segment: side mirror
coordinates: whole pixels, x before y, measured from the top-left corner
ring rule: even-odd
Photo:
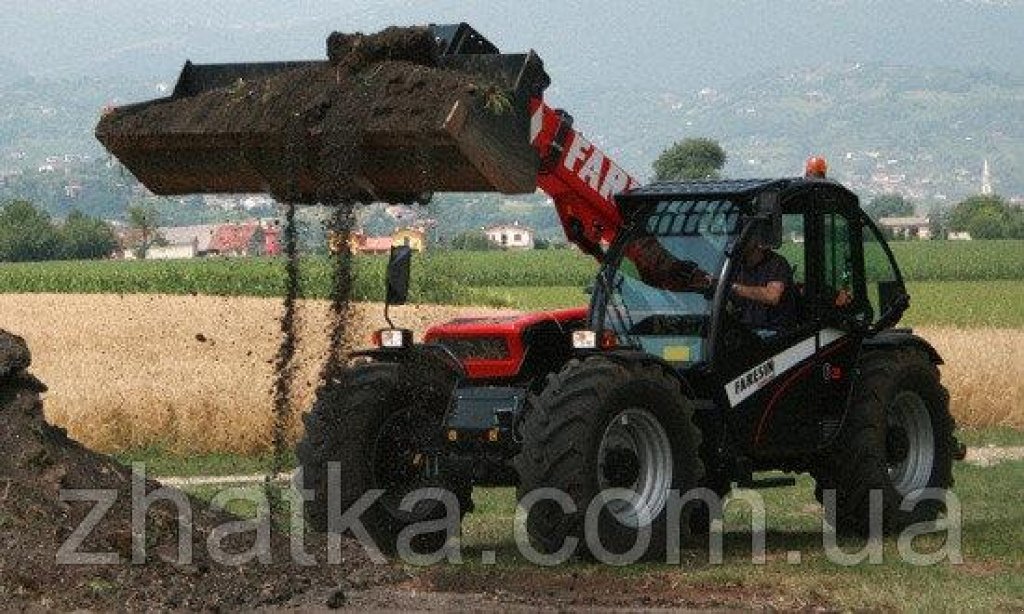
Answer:
[[[386,291],[385,305],[403,305],[407,302],[410,283],[410,275],[412,255],[412,249],[408,246],[392,246],[387,268]]]
[[[760,220],[759,226],[762,242],[765,246],[777,249],[782,245],[783,238],[782,211],[779,193],[774,191],[763,192],[758,197],[758,216]]]

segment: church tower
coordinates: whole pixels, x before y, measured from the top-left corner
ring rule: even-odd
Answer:
[[[993,191],[991,179],[991,175],[988,161],[985,159],[983,164],[982,179],[981,194],[987,196],[993,194]]]

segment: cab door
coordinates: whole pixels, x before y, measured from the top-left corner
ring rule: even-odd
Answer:
[[[741,452],[767,453],[780,448],[791,450],[817,440],[819,427],[808,415],[817,404],[818,386],[810,375],[817,346],[818,325],[808,307],[809,277],[815,269],[811,266],[813,245],[808,236],[814,217],[810,191],[803,191],[783,201],[783,243],[775,252],[786,259],[794,277],[785,290],[796,303],[796,317],[792,323],[780,330],[753,329],[742,322],[734,305],[726,304],[723,317],[722,334],[718,343],[725,401],[728,407],[729,430]]]
[[[816,438],[820,447],[828,443],[839,430],[847,405],[857,357],[862,339],[872,320],[872,311],[865,281],[862,219],[855,201],[845,201],[850,195],[824,190],[818,197],[814,225],[818,236],[814,242],[821,253],[816,260],[820,265],[815,272],[813,306],[817,330],[813,380],[816,390],[817,403],[808,417],[818,430]]]

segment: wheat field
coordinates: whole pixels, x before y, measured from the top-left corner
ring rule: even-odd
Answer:
[[[33,353],[33,372],[51,387],[45,399],[47,417],[86,445],[104,451],[132,450],[156,445],[180,453],[225,452],[256,453],[268,450],[272,418],[272,360],[279,341],[279,300],[200,296],[0,294],[0,326],[25,337]],[[1024,330],[931,328],[918,331],[935,344],[948,363],[943,369],[943,378],[952,395],[953,412],[962,426],[1000,425],[1024,428]],[[301,411],[310,404],[326,347],[329,305],[323,301],[303,301],[300,307],[300,335],[294,408]],[[394,310],[395,323],[422,332],[430,323],[489,310],[463,307],[409,306]],[[356,304],[349,334],[352,345],[366,345],[371,332],[382,324],[380,305]],[[291,435],[297,436],[301,427],[297,416],[291,423]]]

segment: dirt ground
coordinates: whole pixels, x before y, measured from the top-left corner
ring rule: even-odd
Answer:
[[[289,539],[276,531],[270,537],[265,564],[236,565],[212,555],[207,543],[216,528],[236,519],[193,500],[188,503],[189,519],[182,522],[174,505],[166,502],[151,506],[143,532],[132,534],[132,490],[150,494],[161,485],[153,481],[135,484],[129,470],[107,457],[90,451],[44,420],[40,394],[47,388],[28,371],[28,356],[20,340],[0,330],[0,482],[0,597],[5,608],[82,609],[242,609],[267,605],[284,605],[315,595],[324,601],[337,591],[395,581],[405,576],[390,566],[373,564],[357,545],[345,541],[341,547],[341,564],[303,566],[291,561]],[[100,519],[69,552],[105,553],[107,560],[77,560],[63,550],[93,511],[98,496],[110,503]],[[230,535],[218,542],[227,553],[242,554],[250,547],[255,533]],[[178,534],[184,530],[181,538],[192,547],[192,558],[183,558]],[[313,535],[308,552],[316,553],[324,541]],[[87,493],[87,500],[68,498],[68,492]]]

